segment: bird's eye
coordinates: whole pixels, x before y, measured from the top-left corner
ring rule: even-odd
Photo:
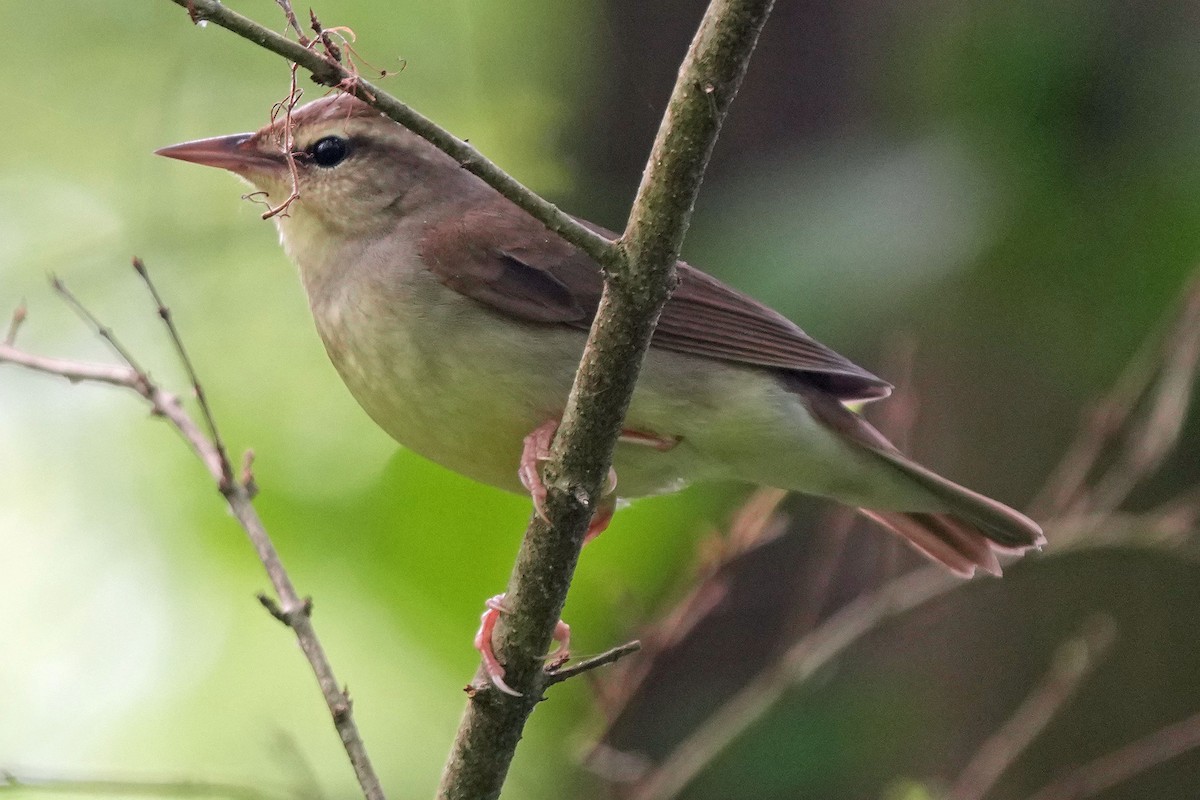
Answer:
[[[306,151],[316,165],[325,168],[334,167],[345,159],[349,152],[349,145],[346,139],[335,136],[327,136],[313,143]]]

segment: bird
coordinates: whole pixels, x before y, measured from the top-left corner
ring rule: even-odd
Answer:
[[[399,444],[456,472],[500,489],[531,492],[537,510],[544,495],[539,472],[563,409],[604,285],[600,266],[438,148],[354,96],[339,92],[305,104],[255,132],[207,138],[162,148],[159,155],[231,171],[286,209],[274,216],[283,249],[298,268],[318,332],[336,370],[365,412]],[[861,510],[936,563],[966,578],[980,570],[1000,575],[1000,555],[1019,555],[1046,542],[1041,528],[1024,514],[948,480],[904,455],[864,419],[856,408],[889,395],[892,385],[815,340],[787,317],[680,260],[676,285],[659,318],[618,442],[605,495],[587,536],[606,526],[617,500],[675,491],[692,482],[733,480],[825,497]],[[513,695],[491,645],[491,630],[504,607],[499,595],[488,601],[476,643],[493,684]],[[615,239],[610,230],[579,220],[598,234]],[[554,636],[566,647],[565,623]]]

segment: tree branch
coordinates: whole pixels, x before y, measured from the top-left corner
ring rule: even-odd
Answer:
[[[920,568],[891,581],[876,591],[861,596],[844,607],[799,640],[778,660],[769,665],[705,720],[658,766],[641,780],[628,796],[633,800],[665,800],[676,797],[696,776],[747,729],[770,710],[788,688],[809,678],[869,632],[890,620],[962,586],[962,580],[936,565]]]
[[[775,705],[789,688],[808,680],[872,632],[896,618],[969,585],[940,567],[930,566],[915,569],[850,602],[796,642],[779,660],[772,663],[711,714],[626,796],[631,800],[669,800],[678,796],[690,782]],[[1055,553],[1121,545],[1153,548],[1174,547],[1179,541],[1172,531],[1162,535],[1150,529],[1151,524],[1144,520],[1121,531],[1121,537],[1073,538],[1068,547],[1057,549]]]
[[[241,480],[234,478],[234,471],[216,436],[216,428],[205,403],[203,407],[212,437],[208,437],[184,409],[177,396],[158,387],[146,372],[135,366],[126,351],[117,344],[111,333],[92,316],[59,281],[55,281],[55,288],[122,355],[125,365],[92,364],[37,356],[18,350],[10,340],[0,344],[0,364],[9,363],[42,373],[64,377],[73,382],[95,382],[126,388],[136,392],[150,404],[153,414],[165,419],[178,431],[208,471],[253,546],[278,597],[271,613],[291,628],[314,673],[338,733],[366,798],[373,800],[384,800],[383,793],[353,718],[350,699],[340,687],[311,621],[311,600],[300,598],[253,504],[253,479],[249,472],[249,459]],[[162,319],[200,397],[204,396],[167,307],[163,304],[140,259],[133,263],[153,296]],[[19,308],[14,320],[24,312]]]
[[[1083,800],[1100,794],[1149,769],[1200,747],[1200,712],[1185,719],[1162,728],[1117,750],[1078,767],[1037,792],[1029,800]]]
[[[1106,655],[1115,638],[1115,626],[1112,618],[1101,614],[1088,619],[1077,633],[1055,650],[1050,667],[1043,679],[1032,689],[1010,718],[985,742],[971,759],[947,794],[946,800],[983,800],[1007,770],[1045,728],[1064,705],[1074,697],[1084,682]]]
[[[1085,411],[1076,437],[1031,508],[1035,517],[1101,515],[1114,511],[1140,481],[1160,465],[1176,441],[1194,396],[1192,390],[1200,364],[1200,273],[1194,274],[1178,301],[1178,310],[1163,322],[1164,331],[1146,338],[1109,392]]]
[[[640,650],[642,645],[637,639],[618,646],[598,655],[561,668],[547,667],[546,686],[552,685],[569,679],[584,673],[615,662],[624,657]]]
[[[502,616],[494,642],[510,683],[525,696],[512,698],[495,691],[476,691],[469,703],[446,766],[438,796],[450,800],[497,797],[523,727],[548,680],[540,665],[567,595],[587,526],[606,475],[627,407],[657,318],[673,286],[675,265],[701,179],[725,113],[738,88],[773,0],[712,0],[684,61],[620,245],[622,265],[608,272],[605,289],[545,472],[549,525],[535,516],[524,538],[504,601],[511,613]]]

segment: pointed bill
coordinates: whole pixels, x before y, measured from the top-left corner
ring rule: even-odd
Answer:
[[[286,169],[286,159],[284,153],[264,150],[261,146],[261,139],[250,133],[242,133],[191,141],[155,150],[155,154],[179,160],[228,170],[244,176],[252,173],[273,172]]]

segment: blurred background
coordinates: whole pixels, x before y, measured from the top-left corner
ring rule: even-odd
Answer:
[[[880,624],[801,678],[791,677],[674,791],[656,794],[652,783],[706,721],[756,675],[779,673],[788,651],[860,594],[892,586],[912,563],[881,530],[865,529],[815,501],[763,499],[736,523],[750,488],[707,485],[633,505],[585,552],[566,612],[580,656],[650,631],[649,650],[609,675],[556,687],[528,725],[505,797],[940,798],[1055,664],[1087,664],[1077,692],[1059,697],[1044,731],[1010,757],[987,798],[1019,798],[1200,710],[1200,576],[1189,548],[1200,462],[1185,335],[1156,350],[1200,253],[1200,5],[1190,2],[856,0],[779,3],[716,150],[684,253],[687,260],[779,308],[816,337],[901,386],[888,426],[928,465],[1020,508],[1040,494],[1052,546],[1005,576],[951,589]],[[301,592],[316,598],[316,622],[391,798],[432,795],[478,659],[470,644],[483,600],[505,585],[530,502],[470,483],[396,447],[357,407],[328,363],[275,232],[230,176],[153,157],[163,144],[260,127],[289,86],[282,61],[213,26],[196,29],[174,3],[0,2],[10,78],[0,85],[6,143],[0,150],[0,310],[29,307],[17,344],[32,352],[99,361],[112,356],[49,290],[47,274],[59,275],[165,385],[185,391],[181,369],[128,259],[142,256],[173,309],[232,450],[257,452],[258,506]],[[355,798],[355,782],[294,639],[253,598],[269,584],[204,471],[174,434],[130,394],[0,367],[0,763],[11,797],[45,796],[39,780],[199,781],[250,787],[258,797]],[[401,72],[383,85],[568,210],[620,230],[677,67],[703,10],[702,1],[325,0],[316,9],[326,26],[349,25],[372,66]],[[1044,495],[1081,419],[1132,362],[1144,366],[1153,414],[1126,464],[1119,444],[1094,460],[1097,472],[1138,480],[1062,522],[1066,505]],[[1088,797],[1170,800],[1200,796],[1200,756],[1158,743],[1154,763]],[[279,8],[266,0],[233,0],[229,5],[283,31]]]

